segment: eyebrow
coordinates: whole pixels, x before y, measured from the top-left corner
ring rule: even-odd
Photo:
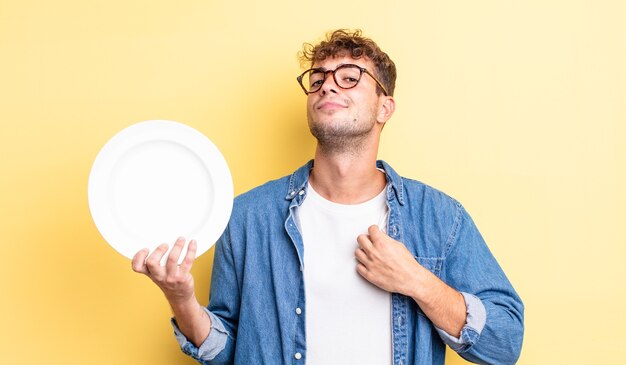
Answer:
[[[312,69],[319,72],[325,72],[330,70],[324,67],[317,67]],[[364,67],[351,63],[340,63],[342,64],[338,64],[335,68],[336,69],[345,65],[353,65],[359,67]]]

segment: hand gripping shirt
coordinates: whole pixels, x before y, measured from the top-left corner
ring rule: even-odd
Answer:
[[[211,332],[199,348],[187,340],[172,320],[176,337],[183,351],[203,364],[305,364],[307,355],[305,318],[307,314],[303,270],[304,246],[294,218],[294,212],[307,196],[307,184],[313,160],[290,175],[267,183],[237,197],[228,226],[216,245],[209,304],[206,310],[212,321]],[[514,364],[519,357],[524,331],[522,302],[487,246],[472,220],[460,203],[441,192],[417,181],[401,177],[385,161],[377,161],[377,167],[385,171],[387,180],[388,234],[405,245],[419,263],[464,296],[467,310],[467,320],[458,339],[434,327],[413,299],[396,293],[391,294],[392,357],[394,365],[444,365],[446,344],[468,361],[487,364]]]

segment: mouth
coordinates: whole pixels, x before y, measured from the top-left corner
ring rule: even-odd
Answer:
[[[339,102],[331,101],[325,101],[320,103],[315,107],[317,108],[315,109],[322,110],[343,109],[348,107],[347,105]]]

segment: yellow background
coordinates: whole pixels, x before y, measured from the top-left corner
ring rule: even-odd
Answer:
[[[626,360],[626,248],[626,143],[626,6],[620,1],[318,1],[84,1],[1,0],[0,5],[0,278],[1,311],[0,364],[193,364],[179,351],[172,335],[167,302],[148,279],[131,271],[130,262],[106,245],[93,224],[87,204],[87,179],[94,157],[110,137],[130,124],[149,119],[173,119],[190,125],[206,134],[221,149],[231,167],[236,194],[292,171],[311,157],[315,146],[305,123],[305,98],[294,78],[301,70],[296,55],[303,41],[316,41],[327,31],[338,27],[363,28],[398,64],[397,111],[384,131],[380,155],[404,175],[417,178],[454,196],[468,208],[526,305],[526,333],[520,364],[624,364]],[[213,252],[199,258],[194,269],[198,297],[206,304]],[[448,364],[464,363],[454,354]]]

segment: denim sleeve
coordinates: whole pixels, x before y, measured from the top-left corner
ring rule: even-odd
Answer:
[[[521,300],[487,246],[483,238],[469,215],[460,204],[456,203],[456,215],[446,251],[444,269],[444,279],[450,286],[464,294],[469,315],[475,316],[484,310],[485,316],[484,326],[479,326],[480,322],[469,323],[477,318],[470,318],[461,333],[460,341],[445,341],[462,357],[471,362],[487,364],[514,364],[520,356],[524,330],[524,308]],[[467,294],[474,296],[480,301],[473,301]]]
[[[178,327],[175,318],[170,319],[174,330],[175,337],[183,352],[201,363],[207,363],[214,358],[225,348],[228,337],[228,333],[220,320],[207,309],[205,307],[204,309],[211,319],[211,327],[209,335],[201,345],[200,347],[196,347],[193,343],[188,340]]]
[[[461,331],[460,337],[456,337],[449,334],[445,331],[436,327],[435,328],[442,339],[450,348],[457,352],[462,351],[466,347],[474,342],[477,336],[481,333],[486,321],[486,313],[485,308],[479,298],[471,294],[461,292],[464,298],[466,309],[466,322]]]

